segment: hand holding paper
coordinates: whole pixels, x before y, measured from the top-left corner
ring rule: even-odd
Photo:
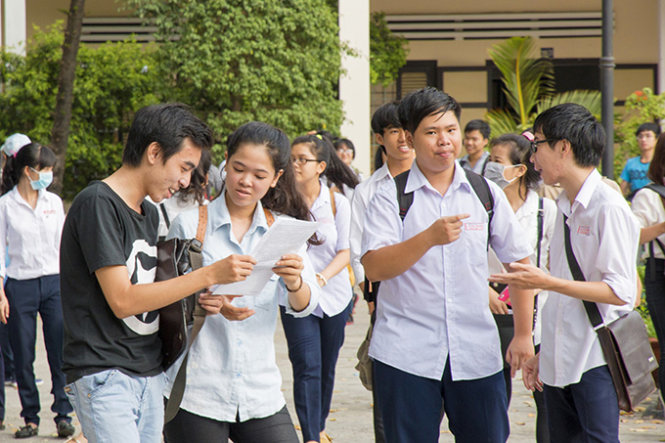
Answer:
[[[273,268],[285,255],[295,254],[317,229],[319,223],[285,218],[277,218],[275,222],[258,243],[251,254],[257,262],[245,280],[233,283],[213,286],[212,291],[216,294],[241,295],[258,295],[269,280],[273,273]]]

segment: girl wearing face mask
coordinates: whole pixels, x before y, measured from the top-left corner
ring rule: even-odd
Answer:
[[[556,206],[552,200],[540,198],[536,192],[541,177],[530,160],[531,154],[530,149],[529,132],[522,135],[506,134],[492,140],[489,160],[484,171],[484,176],[498,184],[503,190],[523,230],[533,247],[531,263],[546,270],[548,263],[549,246],[555,222]],[[499,330],[503,355],[514,334],[509,295],[504,287],[490,285],[489,294],[489,304]],[[536,430],[538,443],[549,442],[546,419],[543,407],[542,392],[535,392],[534,396],[538,412]],[[539,312],[546,299],[546,292],[540,292],[537,299],[537,311],[535,312],[534,343],[538,352],[540,340],[540,329]],[[488,261],[490,274],[504,272],[502,263],[490,248]],[[511,384],[510,367],[505,363],[504,374],[509,402],[512,388]]]
[[[9,278],[0,290],[0,321],[8,323],[10,343],[13,351],[16,377],[25,425],[15,432],[18,439],[34,436],[38,434],[40,402],[33,369],[35,357],[36,329],[37,313],[41,316],[48,361],[51,370],[54,419],[57,425],[58,435],[62,438],[71,436],[74,432],[69,415],[73,410],[64,392],[65,377],[62,371],[63,323],[60,296],[59,269],[59,252],[61,233],[64,220],[64,210],[62,200],[56,195],[46,190],[52,181],[56,157],[51,149],[34,142],[21,148],[14,157],[8,157],[2,176],[2,196],[0,200],[0,235],[8,249],[10,264],[5,266],[4,255],[0,255],[0,272]]]

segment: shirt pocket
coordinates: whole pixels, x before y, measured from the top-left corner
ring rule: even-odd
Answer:
[[[269,281],[259,295],[253,297],[253,307],[264,311],[268,311],[275,308],[277,303],[275,297],[277,286],[279,284],[279,275],[273,274]]]

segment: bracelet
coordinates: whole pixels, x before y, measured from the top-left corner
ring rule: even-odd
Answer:
[[[302,288],[303,284],[303,280],[302,275],[299,276],[300,279],[300,283],[296,289],[290,289],[286,284],[285,282],[285,286],[288,292],[292,293],[297,292]]]
[[[324,283],[320,286],[322,287],[326,286],[328,281],[327,280],[321,273],[317,273],[316,276],[318,278],[322,280],[323,282]]]

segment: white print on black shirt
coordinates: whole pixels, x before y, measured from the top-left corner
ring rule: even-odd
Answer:
[[[156,246],[151,246],[143,239],[134,240],[132,250],[126,262],[129,276],[132,284],[153,283],[155,277],[157,261],[157,250]],[[149,335],[157,332],[159,325],[159,314],[157,310],[152,312],[144,313],[122,319],[131,330],[140,335]]]

